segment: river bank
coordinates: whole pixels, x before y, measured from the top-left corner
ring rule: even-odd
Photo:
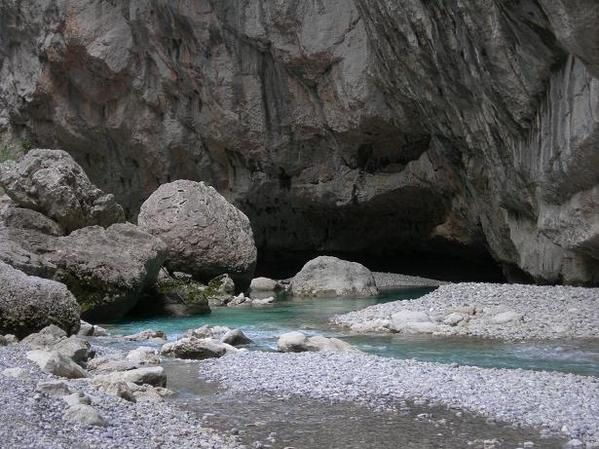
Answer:
[[[299,354],[245,353],[236,356],[204,361],[200,366],[201,375],[219,382],[237,391],[258,395],[264,392],[310,398],[327,401],[354,401],[376,409],[394,408],[403,401],[412,400],[421,404],[438,405],[465,410],[499,421],[536,428],[544,435],[557,435],[569,437],[573,448],[579,439],[594,448],[599,441],[599,379],[592,377],[569,375],[557,373],[499,369],[488,369],[466,366],[436,364],[406,360],[395,360],[357,353],[307,353]]]
[[[204,427],[200,418],[191,413],[187,413],[172,402],[131,402],[111,394],[100,391],[87,380],[67,380],[43,372],[33,363],[27,360],[26,353],[30,348],[23,344],[0,347],[0,402],[5,405],[0,408],[0,447],[14,449],[144,449],[152,448],[173,449],[207,448],[218,449],[236,449],[242,446],[231,436],[222,435]],[[73,393],[80,393],[89,398],[93,407],[105,421],[104,425],[90,426],[69,421],[64,417],[68,406],[64,399],[48,390],[40,392],[40,385],[45,382],[62,382]],[[100,346],[93,349],[102,351]]]
[[[461,335],[511,340],[534,339],[583,338],[599,338],[599,289],[558,286],[543,286],[507,284],[459,283],[444,285],[426,295],[413,300],[389,302],[334,317],[333,322],[357,332],[376,332],[423,333],[442,335]]]

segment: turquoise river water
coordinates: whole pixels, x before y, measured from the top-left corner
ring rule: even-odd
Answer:
[[[599,376],[599,342],[582,340],[523,342],[506,342],[473,338],[456,338],[425,336],[401,336],[397,334],[367,335],[352,335],[344,329],[332,327],[329,319],[334,315],[360,309],[375,304],[397,300],[414,299],[432,290],[420,288],[388,292],[375,298],[280,299],[272,305],[256,307],[214,307],[211,314],[184,318],[162,318],[127,321],[105,326],[116,334],[131,334],[146,329],[164,330],[172,340],[187,330],[207,324],[241,328],[255,343],[248,349],[261,350],[275,350],[278,335],[293,330],[300,330],[310,334],[340,337],[366,352],[396,358],[411,358],[419,360],[489,367],[516,368],[539,370],[552,370],[587,375]]]

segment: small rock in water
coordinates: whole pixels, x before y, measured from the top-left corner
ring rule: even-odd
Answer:
[[[233,346],[245,345],[250,343],[253,341],[245,335],[240,329],[234,329],[229,331],[221,338],[221,342],[229,344]]]
[[[157,340],[166,340],[167,336],[165,332],[159,330],[155,331],[150,329],[131,335],[123,337],[127,340],[132,341]]]

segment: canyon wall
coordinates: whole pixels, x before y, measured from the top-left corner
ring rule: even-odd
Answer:
[[[594,0],[450,0],[446,1],[402,0],[39,0],[35,2],[0,0],[0,139],[4,156],[36,147],[61,148],[71,153],[99,187],[115,194],[133,220],[141,204],[160,184],[179,178],[208,181],[250,216],[260,251],[338,252],[396,258],[418,253],[459,256],[475,263],[489,255],[502,266],[508,279],[556,283],[599,284],[599,4]]]

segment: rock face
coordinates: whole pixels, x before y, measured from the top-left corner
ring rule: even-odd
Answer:
[[[331,256],[320,256],[306,263],[300,272],[294,276],[291,282],[291,291],[294,296],[315,296],[320,297],[333,296],[372,296],[379,293],[372,273],[365,267],[359,263],[346,261]]]
[[[247,217],[214,189],[200,182],[180,180],[160,186],[143,204],[138,219],[139,226],[165,242],[168,248],[168,254],[166,264],[171,270],[188,272],[200,280],[206,281],[224,273],[229,274],[244,289],[251,281],[256,262],[257,252],[250,223]]]
[[[130,8],[104,0],[97,3],[79,1],[17,6],[9,2],[0,5],[0,140],[19,152],[24,143],[66,148],[99,187],[114,193],[132,218],[143,201],[160,185],[173,179],[207,180],[251,218],[258,246],[264,250],[407,254],[416,251],[463,256],[475,262],[490,254],[512,279],[524,277],[542,282],[599,283],[599,153],[599,52],[597,48],[599,8],[596,0],[455,1],[387,0],[270,1],[200,0],[193,4],[138,2]]]
[[[58,223],[67,233],[80,228],[93,225],[108,226],[114,223],[125,221],[124,212],[112,194],[106,194],[91,183],[83,170],[68,153],[58,150],[36,149],[30,151],[17,162],[9,161],[0,164],[0,183],[9,197],[20,207],[40,212]]]
[[[28,275],[5,264],[0,261],[0,335],[10,333],[22,338],[51,324],[55,324],[69,333],[76,333],[79,328],[79,306],[76,300],[64,284]]]

